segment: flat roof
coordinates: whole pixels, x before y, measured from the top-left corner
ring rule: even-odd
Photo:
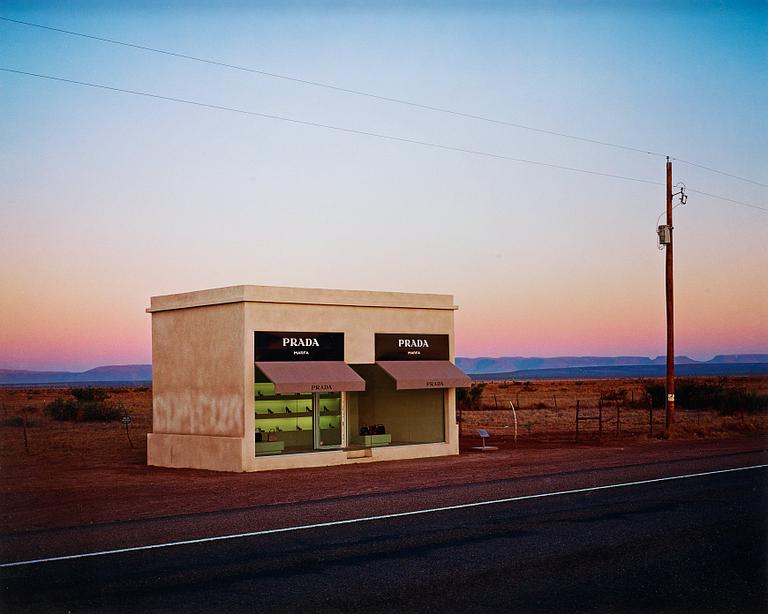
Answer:
[[[149,313],[163,311],[242,302],[370,307],[407,308],[416,309],[451,310],[457,309],[453,301],[453,295],[352,290],[283,287],[275,286],[240,285],[174,294],[154,296],[150,300],[150,307],[145,310]]]

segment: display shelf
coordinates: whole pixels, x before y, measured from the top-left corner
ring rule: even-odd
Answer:
[[[371,447],[389,445],[391,442],[391,434],[378,434],[374,435],[356,436],[352,437],[352,442],[358,445],[362,445],[367,447]]]
[[[270,383],[254,383],[254,398],[257,400],[268,400],[277,401],[311,399],[313,394],[312,392],[296,393],[287,393],[283,394],[274,392],[274,384]],[[338,393],[330,392],[318,393],[320,400],[338,401]]]
[[[313,395],[309,394],[280,394],[260,395],[258,394],[253,397],[258,401],[295,401],[303,399],[311,399]]]
[[[263,420],[266,419],[284,419],[299,418],[312,417],[315,412],[302,412],[280,413],[263,413],[255,412],[255,419]],[[339,411],[333,412],[323,412],[319,414],[321,417],[333,417],[341,415]]]
[[[295,413],[311,413],[313,410],[312,403],[305,400],[301,402],[282,403],[268,400],[262,400],[258,399],[254,401],[254,410],[258,413],[269,413],[269,409],[275,414],[280,414],[285,413],[289,415]]]
[[[270,419],[280,419],[301,418],[310,417],[314,414],[311,412],[307,412],[277,413],[272,414],[255,412],[255,419],[261,420]]]
[[[284,451],[285,443],[284,441],[274,441],[270,442],[255,442],[255,448],[256,454],[260,455],[275,454],[279,454]]]
[[[286,419],[277,419],[270,421],[261,421],[256,422],[256,428],[257,432],[267,433],[272,432],[282,433],[289,432],[312,432],[312,424],[310,420],[305,417],[304,421],[297,425],[296,420],[286,421]]]

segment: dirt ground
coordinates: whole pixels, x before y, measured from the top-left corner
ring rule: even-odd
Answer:
[[[251,474],[223,474],[205,471],[164,469],[146,466],[146,435],[151,429],[151,390],[146,387],[110,388],[108,402],[121,403],[132,420],[127,434],[122,422],[58,422],[43,414],[44,404],[68,394],[66,390],[52,388],[0,389],[0,533],[10,535],[37,529],[76,526],[248,506],[379,492],[401,488],[468,483],[506,476],[537,472],[578,462],[580,467],[614,463],[623,450],[636,447],[639,458],[652,462],[657,451],[690,445],[705,446],[705,439],[749,438],[763,447],[768,431],[768,415],[720,417],[711,412],[681,412],[670,442],[659,438],[664,417],[658,414],[654,437],[649,436],[648,409],[628,406],[621,408],[620,434],[615,433],[615,403],[605,399],[621,388],[631,403],[633,391],[639,398],[643,383],[636,380],[607,381],[571,382],[492,383],[486,387],[482,400],[486,409],[462,412],[462,455],[454,457]],[[575,439],[575,401],[593,412],[602,392],[606,422],[600,439],[595,422],[586,422],[578,443]],[[491,430],[491,443],[501,448],[494,457],[470,450],[480,442],[475,429],[480,425]],[[768,390],[767,377],[729,378],[729,384],[764,392]],[[512,410],[497,409],[511,400],[518,405],[518,437],[515,443]],[[23,418],[27,417],[27,446],[25,450]]]

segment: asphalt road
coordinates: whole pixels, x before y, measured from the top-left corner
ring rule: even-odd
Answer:
[[[461,612],[466,611],[561,611],[768,612],[768,534],[765,515],[768,498],[768,469],[754,469],[618,488],[529,499],[415,515],[219,541],[0,569],[3,612],[278,611],[282,612],[359,611]]]

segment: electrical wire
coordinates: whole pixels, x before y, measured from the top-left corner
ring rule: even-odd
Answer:
[[[747,178],[739,176],[703,165],[693,162],[678,158],[673,158],[678,162],[705,170],[725,176],[763,187],[768,187],[768,184],[757,181]]]
[[[693,193],[738,205],[762,211],[768,214],[768,207],[765,207],[742,201],[733,199],[726,197],[690,188],[686,188],[688,192]]]
[[[660,222],[662,217],[666,214],[666,210],[663,210],[658,217],[656,222],[656,226],[658,226]],[[683,203],[679,202],[678,203],[674,205],[671,209],[672,211],[683,204]]]
[[[0,66],[0,71],[21,75],[121,93],[178,103],[211,109],[236,113],[287,122],[295,124],[378,138],[396,142],[408,143],[427,147],[544,167],[654,185],[664,185],[660,182],[639,178],[533,160],[454,146],[356,129],[264,113],[232,107],[207,103],[135,90],[127,89],[12,69]]]
[[[93,83],[13,69],[5,67],[0,67],[3,72],[103,90],[194,106],[204,108],[287,122],[293,124],[320,128],[358,135],[438,149],[550,168],[658,186],[664,186],[662,182],[640,178],[521,158],[479,150],[465,148],[409,138],[315,122],[232,107],[207,103],[175,97]],[[688,192],[695,193],[726,202],[768,212],[768,208],[745,202],[689,188],[686,188]]]
[[[399,104],[421,109],[530,131],[623,150],[665,158],[666,154],[649,150],[551,130],[527,125],[415,102],[400,98],[390,97],[335,85],[267,71],[181,53],[83,33],[0,16],[0,20],[17,24],[126,47],[235,70],[303,84],[374,99],[386,102]]]
[[[667,154],[655,151],[547,129],[528,125],[416,102],[400,98],[386,96],[364,91],[248,67],[225,62],[118,40],[11,18],[0,16],[0,21],[21,25],[130,48],[225,68],[293,82],[407,106],[420,109],[524,130],[622,150],[665,158]],[[674,157],[676,161],[708,171],[767,188],[768,184],[723,171],[702,164]]]

